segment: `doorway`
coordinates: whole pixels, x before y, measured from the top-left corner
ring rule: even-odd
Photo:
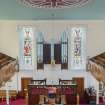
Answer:
[[[84,78],[82,77],[75,77],[74,76],[73,81],[74,79],[77,84],[77,93],[81,96],[83,96],[84,92]]]
[[[32,77],[22,77],[21,80],[21,87],[22,95],[24,98],[27,94],[28,90],[28,83],[29,85],[32,79]]]

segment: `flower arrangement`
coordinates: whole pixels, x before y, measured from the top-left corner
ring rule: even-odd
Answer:
[[[51,61],[51,65],[54,65],[55,64],[55,60],[53,58]]]

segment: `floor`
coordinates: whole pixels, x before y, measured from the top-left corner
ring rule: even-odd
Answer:
[[[28,103],[26,99],[18,99],[14,100],[10,100],[10,104],[8,105],[29,105],[26,103]],[[0,101],[0,105],[6,105],[6,100],[2,100],[4,101]],[[96,105],[94,104],[90,103],[92,104],[88,104],[82,103],[84,104],[78,104],[81,105]],[[105,103],[101,103],[98,105],[105,105]]]
[[[10,101],[10,105],[28,105],[26,103],[28,102],[24,99],[18,99],[16,100],[12,100]],[[4,101],[6,100],[2,101],[1,100],[0,105],[6,105],[6,101]]]

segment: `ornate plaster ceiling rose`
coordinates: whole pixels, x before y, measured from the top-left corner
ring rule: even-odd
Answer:
[[[60,8],[67,7],[78,6],[83,5],[87,3],[88,3],[89,0],[20,0],[21,2],[25,4],[33,7],[44,8]]]

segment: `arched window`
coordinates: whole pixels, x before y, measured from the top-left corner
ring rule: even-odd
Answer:
[[[19,59],[20,64],[18,65],[20,65],[20,69],[22,70],[26,70],[27,69],[28,70],[33,69],[33,58],[32,60],[33,54],[33,41],[34,29],[32,27],[28,26],[22,26],[24,27],[20,27],[19,30],[20,44],[20,50],[21,48],[20,53],[20,61]]]
[[[37,45],[36,43],[37,47],[37,69],[43,69],[43,48],[44,40],[42,32],[38,32],[38,34],[36,39]]]
[[[61,37],[61,68],[63,69],[67,69],[68,67],[68,37],[66,31],[64,31]]]
[[[71,29],[71,68],[76,69],[85,69],[86,65],[86,58],[85,60],[86,57],[85,56],[86,50],[85,47],[86,49],[85,44],[86,39],[85,41],[86,33],[86,29],[82,27],[75,27]]]

